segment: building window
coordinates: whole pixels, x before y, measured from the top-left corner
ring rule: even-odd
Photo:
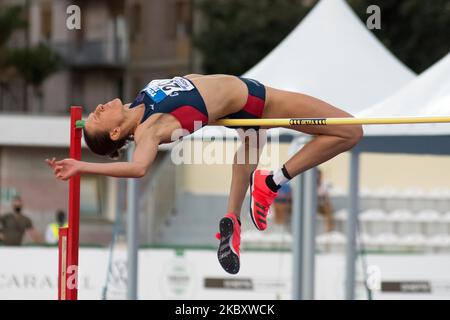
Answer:
[[[72,76],[71,96],[71,100],[73,105],[79,105],[83,106],[86,105],[85,95],[85,91],[84,88],[86,87],[84,75],[80,73],[74,73]]]
[[[141,4],[139,3],[134,3],[131,7],[131,16],[129,20],[130,22],[130,41],[134,41],[138,40],[141,36],[141,31],[142,33],[141,26],[141,17],[142,11]]]
[[[176,34],[176,39],[180,39],[188,37],[191,33],[191,27],[192,23],[191,18],[192,18],[191,9],[191,5],[190,1],[184,0],[177,0],[175,4],[175,12]]]
[[[175,0],[167,2],[169,6],[170,5],[167,16],[167,25],[168,23],[167,32],[167,36],[171,39],[182,39],[188,37],[191,33],[191,4],[189,0]]]
[[[104,210],[104,201],[105,195],[106,183],[104,178],[100,177],[88,177],[82,176],[80,183],[80,215],[84,218],[102,218],[107,216]]]
[[[52,29],[52,3],[48,1],[46,1],[41,3],[41,34],[43,38],[44,39],[48,41],[51,39]]]

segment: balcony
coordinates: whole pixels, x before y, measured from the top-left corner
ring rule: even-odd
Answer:
[[[87,40],[79,42],[58,42],[52,44],[53,49],[58,52],[69,67],[78,68],[116,68],[120,69],[124,67],[128,59],[128,52],[126,42],[118,39],[113,41],[103,40]]]

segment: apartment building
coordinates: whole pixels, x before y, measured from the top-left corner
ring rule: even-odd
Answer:
[[[9,201],[14,194],[20,193],[24,199],[25,209],[41,232],[53,218],[55,210],[67,207],[67,184],[56,180],[45,165],[44,159],[53,156],[60,158],[68,157],[68,112],[71,105],[82,105],[86,114],[99,103],[118,97],[126,101],[132,100],[140,89],[152,79],[200,71],[191,69],[192,53],[191,41],[193,8],[190,0],[0,0],[0,9],[13,5],[22,5],[25,9],[28,27],[15,33],[9,45],[18,47],[45,42],[61,55],[64,62],[63,68],[46,79],[42,87],[43,103],[39,103],[33,89],[18,77],[10,78],[0,97],[0,122],[16,129],[7,131],[0,139],[0,215],[9,209]],[[120,201],[124,208],[123,193],[117,179],[94,176],[82,176],[81,241],[87,243],[108,243],[111,238],[111,227]],[[71,5],[79,6],[81,15],[81,28],[73,30],[67,28],[66,22],[70,14],[66,12]],[[83,148],[83,158],[89,161],[104,161]],[[141,190],[145,189],[149,182],[144,179],[141,183]],[[150,205],[143,199],[141,206],[155,206],[154,200]],[[149,224],[143,223],[141,228],[146,228]],[[150,241],[149,237],[144,237],[144,241]],[[173,177],[173,169],[169,168],[170,173]]]
[[[44,42],[54,48],[64,59],[64,68],[47,79],[43,86],[43,109],[42,111],[30,85],[26,90],[20,79],[11,79],[9,87],[3,94],[0,103],[0,111],[63,114],[67,112],[69,105],[74,104],[85,106],[88,111],[99,103],[119,96],[128,101],[134,97],[139,89],[147,83],[150,79],[188,73],[192,71],[192,51],[191,40],[193,17],[192,0],[98,0],[94,1],[82,0],[71,1],[65,0],[0,0],[0,8],[12,5],[22,5],[27,12],[28,28],[16,33],[11,42],[13,46],[24,46],[27,42],[31,45]],[[67,29],[66,23],[71,14],[66,11],[72,5],[79,6],[81,15],[81,28],[72,30]]]

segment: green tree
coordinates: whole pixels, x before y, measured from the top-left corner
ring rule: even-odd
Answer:
[[[29,83],[33,86],[34,92],[38,98],[39,104],[39,111],[43,111],[43,94],[42,85],[46,78],[60,69],[62,62],[60,56],[44,43],[41,43],[36,46],[11,50],[9,59],[11,64],[15,67],[21,76]]]
[[[25,27],[27,25],[26,21],[22,18],[22,8],[19,6],[12,6],[14,7],[9,7],[1,11],[0,12],[0,46],[3,48],[7,43],[14,31],[21,28]]]
[[[206,73],[225,73],[239,75],[245,72],[259,61],[273,49],[280,41],[284,39],[306,14],[315,1],[308,1],[312,4],[306,7],[303,0],[260,0],[256,1],[242,0],[201,0],[196,3],[196,8],[201,12],[204,19],[202,30],[194,39],[194,45],[203,53],[203,68]]]
[[[13,33],[17,30],[26,27],[28,23],[24,19],[24,8],[19,6],[8,7],[0,12],[0,94],[0,103],[3,103],[1,95],[8,87],[8,83],[10,79],[17,75],[21,76],[25,81],[33,86],[34,92],[38,99],[39,106],[39,110],[43,111],[43,96],[42,85],[46,78],[55,72],[59,70],[62,65],[62,61],[58,54],[45,44],[41,43],[35,46],[22,48],[9,48],[8,43]]]
[[[203,0],[198,2],[197,7],[204,19],[204,25],[201,32],[194,38],[194,44],[202,52],[204,59],[204,71],[208,73],[221,73],[242,74],[257,63],[283,40],[294,28],[317,1],[293,0]],[[347,0],[364,23],[369,16],[366,12],[368,6],[375,4],[381,8],[381,30],[373,30],[374,33],[394,55],[419,74],[450,51],[450,0]]]
[[[363,22],[369,17],[366,11],[368,6],[373,5],[378,5],[381,10],[381,29],[372,31],[384,44],[393,53],[402,61],[416,72],[420,73],[436,62],[450,51],[450,2],[447,0],[434,0],[430,1],[416,0],[348,0],[355,11],[360,17]]]
[[[10,51],[7,45],[10,38],[13,33],[17,30],[26,27],[26,22],[22,16],[22,10],[20,6],[15,6],[6,8],[0,12],[0,105],[3,101],[3,96],[4,92],[8,91],[8,82],[15,74],[14,69],[11,64],[9,59]]]

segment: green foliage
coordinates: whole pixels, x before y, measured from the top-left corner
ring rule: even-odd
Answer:
[[[0,12],[0,72],[5,73],[7,68],[9,67],[8,62],[9,49],[6,46],[7,43],[14,31],[18,29],[26,26],[26,21],[23,20],[22,15],[22,10],[20,6],[15,6],[6,8]],[[1,75],[0,78],[4,78]]]
[[[381,10],[381,30],[373,30],[374,34],[402,61],[411,68],[418,73],[422,72],[450,51],[450,2],[447,0],[376,0],[348,0],[355,11],[364,22],[368,16],[366,10],[369,5],[378,5]]]
[[[23,18],[22,7],[18,6],[14,6],[12,7],[8,7],[0,11],[0,46],[4,46],[7,42],[15,30],[25,27],[27,23]]]
[[[18,48],[12,49],[7,46],[9,40],[14,31],[27,26],[27,22],[23,18],[23,7],[17,6],[4,8],[0,13],[0,70],[4,70],[13,68],[28,82],[35,86],[40,86],[47,77],[61,68],[61,58],[49,47],[42,43],[32,47],[26,48]]]
[[[243,0],[203,0],[197,2],[197,7],[204,15],[204,25],[201,32],[194,39],[194,44],[203,53],[204,63],[203,67],[206,73],[223,73],[239,75],[248,70],[272,50],[279,42],[283,40],[305,15],[310,7],[305,7],[302,0],[259,0],[255,1]]]
[[[283,40],[297,25],[316,1],[288,0],[198,0],[197,7],[203,15],[204,25],[200,34],[194,38],[194,44],[202,52],[204,59],[204,72],[209,73],[219,73],[242,74],[257,63]],[[364,23],[368,19],[367,7],[373,4],[378,5],[381,9],[381,30],[373,30],[374,34],[402,61],[415,71],[419,73],[427,68],[450,51],[450,0],[347,0]]]
[[[56,53],[49,47],[43,43],[38,44],[40,45],[28,48],[23,48],[11,50],[9,59],[11,64],[15,67],[23,78],[28,82],[35,86],[40,86],[47,77],[53,73],[59,70],[62,64],[62,61],[58,54]]]

